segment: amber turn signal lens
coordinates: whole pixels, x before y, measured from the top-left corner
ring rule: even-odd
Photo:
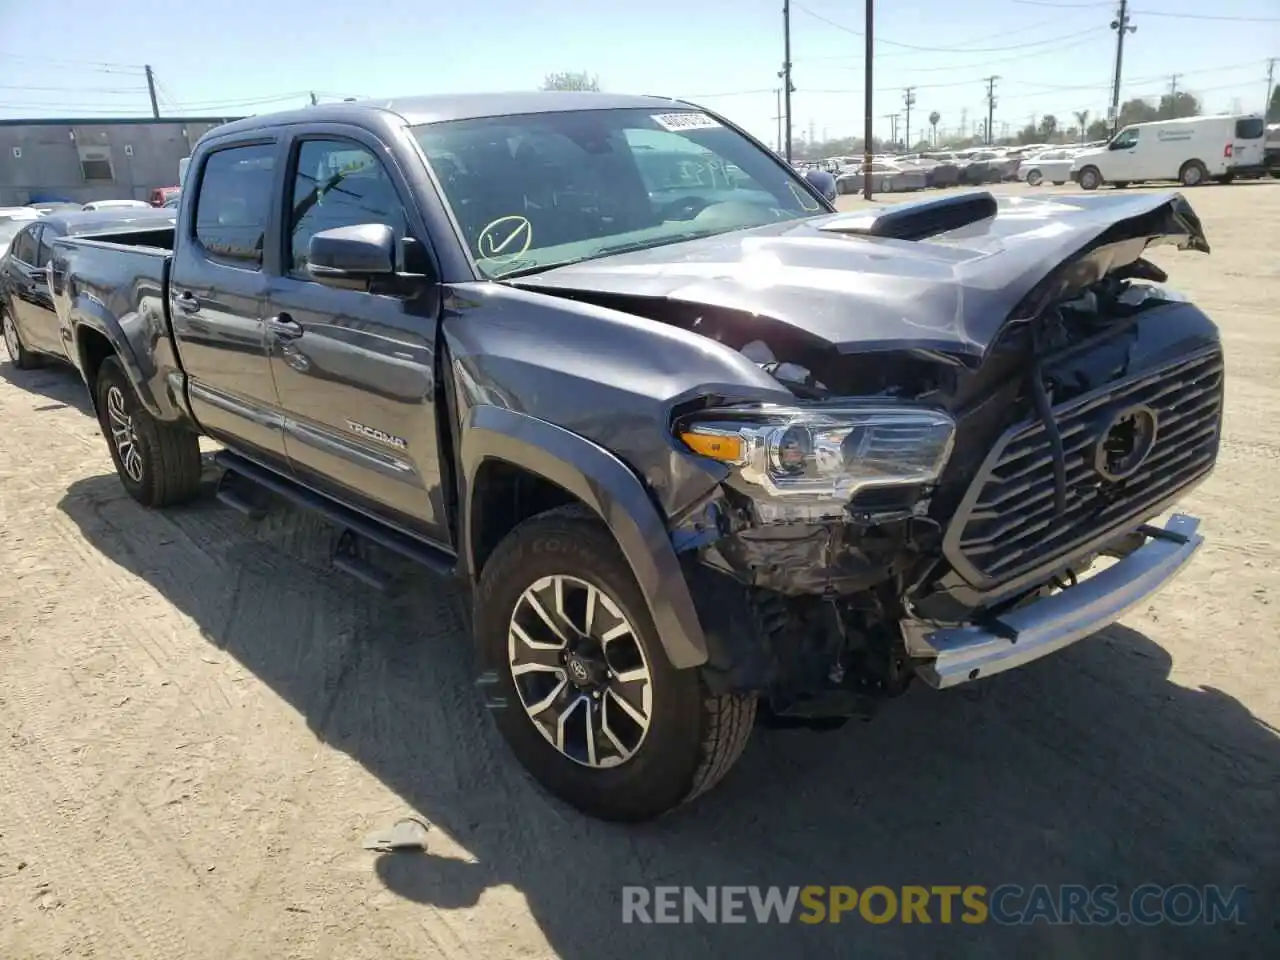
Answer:
[[[679,437],[695,453],[724,462],[737,462],[741,460],[743,452],[743,441],[741,437],[729,435],[713,435],[690,432],[682,432]]]

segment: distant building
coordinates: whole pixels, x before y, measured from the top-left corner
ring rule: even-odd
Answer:
[[[79,202],[106,199],[148,199],[151,189],[179,184],[179,164],[205,132],[236,117],[196,117],[188,118],[50,119],[0,119],[0,207],[56,200]]]

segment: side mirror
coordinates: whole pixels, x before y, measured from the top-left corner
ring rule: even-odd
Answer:
[[[836,185],[836,179],[830,172],[812,168],[805,171],[804,176],[807,182],[819,192],[827,201],[834,202],[837,194]]]
[[[308,273],[319,282],[365,281],[375,277],[392,275],[395,271],[395,239],[393,229],[385,224],[371,223],[334,228],[318,232],[311,237],[308,247]]]

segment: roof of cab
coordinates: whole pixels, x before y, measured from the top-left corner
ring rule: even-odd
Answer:
[[[76,211],[54,212],[40,218],[40,222],[59,224],[65,234],[76,234],[92,230],[97,227],[110,225],[108,229],[115,226],[125,227],[137,223],[142,227],[148,226],[152,223],[166,221],[171,223],[175,218],[171,209],[148,207],[146,208],[110,208],[93,211]]]
[[[233,134],[276,125],[307,122],[339,122],[355,120],[373,111],[396,115],[408,126],[476,118],[510,116],[536,113],[635,108],[655,110],[692,107],[688,103],[669,98],[580,91],[525,91],[504,93],[480,93],[416,96],[348,101],[315,105],[277,113],[263,114],[228,123],[212,130],[211,135]]]

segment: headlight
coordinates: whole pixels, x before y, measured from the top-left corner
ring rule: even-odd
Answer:
[[[759,488],[767,499],[783,504],[821,506],[824,514],[837,514],[852,497],[865,488],[925,484],[936,481],[952,449],[955,423],[947,413],[919,408],[846,406],[837,408],[752,407],[708,411],[682,421],[677,428],[678,437],[694,452],[737,467],[742,480]]]

